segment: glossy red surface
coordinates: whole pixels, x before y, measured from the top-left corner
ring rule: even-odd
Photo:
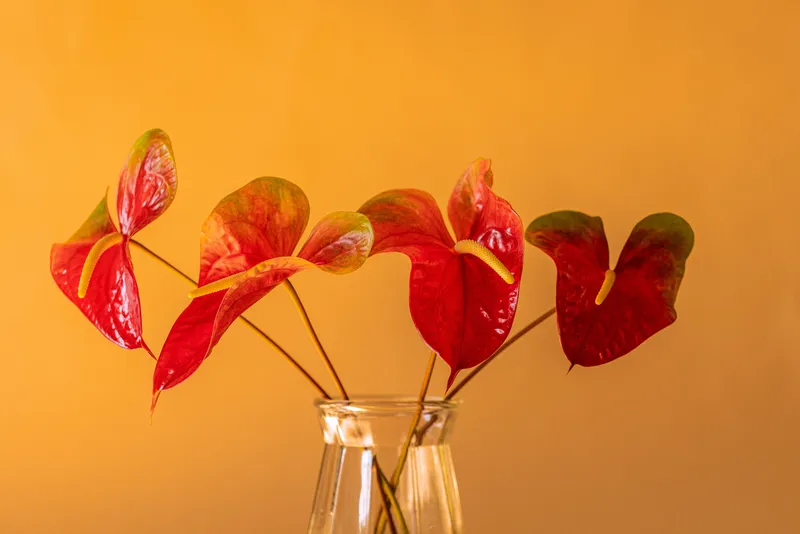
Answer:
[[[105,196],[94,212],[79,230],[65,243],[53,245],[51,249],[50,269],[54,280],[65,295],[105,337],[119,346],[127,349],[146,348],[142,336],[142,323],[138,292],[127,245],[125,241],[107,250],[98,260],[85,298],[78,298],[78,286],[85,260],[95,243],[101,238],[116,231],[107,209]]]
[[[142,337],[142,322],[139,294],[130,258],[128,240],[136,232],[160,216],[169,206],[175,196],[177,181],[170,140],[162,130],[149,130],[136,141],[120,176],[118,188],[118,213],[123,240],[100,255],[95,266],[84,298],[78,297],[78,286],[85,263],[93,246],[103,237],[117,231],[109,214],[105,197],[77,232],[67,242],[52,245],[50,268],[54,280],[61,290],[105,337],[121,347],[128,349],[143,348],[153,356]]]
[[[637,224],[622,251],[615,270],[616,278],[607,298],[598,306],[595,299],[603,283],[605,273],[609,268],[608,246],[601,219],[576,212],[556,212],[541,217],[532,222],[526,233],[527,240],[548,254],[555,262],[557,269],[556,309],[562,348],[573,365],[594,366],[606,363],[629,353],[650,337],[675,321],[678,316],[674,306],[687,259],[693,246],[693,233],[687,222],[674,214],[657,214],[649,216]]]
[[[120,175],[117,193],[117,207],[120,230],[123,235],[131,236],[159,217],[170,206],[177,192],[177,175],[170,140],[162,130],[150,130],[140,137],[132,149],[127,162]]]
[[[423,191],[409,189],[385,191],[367,202],[358,210],[369,217],[375,232],[375,242],[372,253],[399,252],[409,257],[412,263],[410,276],[409,305],[412,319],[423,339],[451,367],[448,388],[460,370],[476,366],[491,356],[508,336],[515,316],[523,261],[523,233],[521,221],[510,205],[491,190],[492,178],[489,160],[479,159],[471,165],[457,183],[448,204],[448,215],[458,240],[474,239],[493,253],[515,277],[512,284],[505,283],[490,267],[474,256],[459,254],[453,250],[454,241],[447,231],[442,215],[434,199]]]
[[[233,275],[241,274],[230,288],[194,299],[179,317],[171,329],[156,366],[153,387],[154,395],[179,384],[195,372],[233,322],[250,307],[294,273],[310,267],[318,267],[329,272],[344,274],[360,267],[367,258],[373,242],[372,229],[367,218],[360,214],[351,212],[336,212],[325,217],[315,226],[297,257],[292,255],[308,221],[309,206],[306,197],[296,185],[278,178],[260,178],[244,186],[221,201],[206,221],[202,231],[200,281],[202,286]]]

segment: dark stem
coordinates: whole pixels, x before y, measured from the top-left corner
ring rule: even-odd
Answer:
[[[283,283],[293,300],[300,314],[305,326],[308,331],[311,338],[322,358],[327,369],[333,378],[337,388],[344,400],[349,400],[348,396],[342,382],[320,340],[299,295],[288,277]]]
[[[266,341],[276,350],[306,378],[318,391],[323,398],[330,399],[331,397],[319,383],[284,349],[275,341],[262,330],[241,314],[239,318]],[[154,258],[192,284],[196,286],[199,284],[196,281],[167,260],[141,243],[131,238],[130,243],[134,245],[147,254]]]
[[[438,356],[436,352],[431,352],[426,368],[418,400],[419,406],[411,423],[407,437],[402,447],[395,470],[394,471],[390,483],[390,488],[392,492],[396,492],[408,455],[411,443],[417,435],[415,431],[420,420],[424,406],[424,401],[428,391],[436,361]],[[381,513],[375,531],[377,533],[382,533],[386,524],[385,519]]]
[[[392,489],[385,477],[378,463],[377,457],[373,456],[372,466],[377,480],[384,507],[383,509],[388,519],[390,530],[393,534],[397,534],[397,530],[391,512],[392,505],[390,495],[392,495]],[[383,517],[382,514],[379,518]]]

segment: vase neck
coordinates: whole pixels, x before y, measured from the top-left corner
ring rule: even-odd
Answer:
[[[346,447],[377,448],[390,448],[403,446],[413,425],[416,429],[413,445],[418,446],[429,444],[442,445],[448,443],[455,420],[458,403],[435,399],[420,403],[414,399],[387,397],[375,397],[349,400],[326,400],[317,402],[323,438],[327,444],[338,445]]]
[[[458,534],[462,532],[461,507],[449,440],[456,413],[456,403],[436,400],[419,403],[413,399],[372,398],[346,401],[317,401],[325,445],[309,526],[308,534],[389,534],[393,531],[387,523],[385,509],[392,508],[392,522],[405,524],[406,529],[397,529],[410,534]],[[386,491],[392,491],[397,504],[387,503]],[[390,481],[388,490],[380,480]]]

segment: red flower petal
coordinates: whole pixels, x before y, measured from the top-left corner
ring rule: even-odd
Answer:
[[[295,258],[275,258],[267,261],[269,265],[257,276],[249,277],[226,291],[222,291],[195,298],[178,318],[167,337],[156,365],[153,381],[153,393],[157,394],[162,391],[176,386],[191,376],[209,355],[222,336],[236,319],[252,305],[292,274],[305,267]]]
[[[161,390],[170,388],[182,382],[196,371],[210,351],[210,344],[213,334],[216,316],[226,292],[222,291],[193,299],[174,323],[163,346],[155,367],[153,393],[158,394]]]
[[[508,336],[516,310],[521,269],[521,263],[509,267],[516,281],[509,285],[478,258],[458,254],[448,249],[429,250],[425,260],[412,262],[409,302],[412,318],[423,339],[452,368],[447,387],[449,388],[460,370],[474,367],[489,358],[502,344]]]
[[[490,191],[491,173],[488,160],[478,160],[469,168],[456,185],[448,207],[449,216],[459,239],[474,239],[494,254],[514,276],[514,282],[510,285],[478,258],[454,252],[452,239],[446,232],[441,214],[433,199],[425,193],[413,190],[390,191],[374,197],[358,210],[370,217],[376,236],[372,253],[399,252],[406,254],[412,261],[409,302],[412,319],[425,342],[445,360],[451,368],[448,388],[460,370],[480,364],[493,354],[508,336],[515,315],[523,260],[523,233],[520,219],[507,202]]]
[[[388,190],[367,201],[358,211],[367,216],[372,224],[375,236],[372,254],[387,252],[401,252],[408,255],[424,254],[425,248],[429,246],[436,248],[452,248],[454,243],[446,228],[442,215],[434,199],[427,192],[411,189]]]
[[[143,134],[135,143],[130,153],[128,161],[121,173],[117,193],[118,216],[122,234],[129,237],[156,219],[167,209],[174,199],[177,188],[177,177],[171,143],[166,133],[156,128]]]
[[[495,209],[495,204],[498,200],[490,189],[493,184],[493,177],[490,160],[481,158],[471,164],[457,183],[448,202],[448,217],[454,230],[457,240],[472,239],[486,228],[479,227],[481,223],[487,221],[486,215],[492,214]],[[487,219],[494,223],[496,215],[490,215]],[[514,212],[508,206],[507,211]],[[506,228],[508,224],[501,225]],[[502,199],[498,199],[503,203]]]
[[[258,208],[276,204],[269,199],[278,199],[285,210],[283,214],[263,210],[271,219],[290,225],[285,234],[295,234],[299,214],[304,212],[303,225],[307,219],[307,205],[297,201],[303,193],[290,182],[260,184],[254,189],[252,183],[241,190],[243,197],[230,196],[223,200],[207,222],[207,230],[204,234],[201,274],[209,283],[233,274],[242,273],[228,290],[196,298],[178,318],[166,341],[154,373],[154,396],[162,390],[172,388],[190,376],[210,354],[213,348],[234,321],[251,306],[291,275],[306,268],[316,266],[333,273],[347,273],[361,266],[368,256],[372,242],[372,230],[367,218],[357,213],[337,212],[323,219],[312,231],[308,241],[297,257],[268,258],[253,265],[248,265],[266,250],[286,250],[290,241],[281,242],[274,237],[285,232],[283,228],[255,225],[242,219],[248,214],[236,211],[232,206],[243,207],[243,198]],[[230,255],[213,260],[222,249],[228,250]],[[272,236],[272,240],[259,245],[258,240],[266,240],[266,236]],[[255,202],[258,197],[265,202]],[[295,201],[286,200],[293,196]]]
[[[93,272],[86,296],[82,299],[78,297],[78,286],[85,261],[95,243],[103,237],[116,231],[107,209],[105,197],[76,233],[64,243],[53,245],[51,249],[50,269],[54,280],[62,291],[81,311],[104,336],[119,346],[127,349],[144,348],[149,352],[142,338],[142,326],[139,296],[126,242],[115,245],[101,255]]]
[[[205,222],[202,231],[199,281],[201,286],[222,278],[244,271],[267,259],[284,256],[291,256],[307,224],[310,210],[307,198],[301,189],[291,182],[278,178],[258,178],[222,199]]]
[[[470,239],[478,242],[492,252],[514,276],[514,282],[509,284],[503,280],[484,263],[473,256],[459,256],[463,266],[462,288],[464,304],[462,332],[454,328],[451,333],[451,339],[461,339],[459,347],[452,344],[450,355],[439,353],[452,369],[448,384],[448,389],[459,371],[478,365],[491,356],[502,344],[508,336],[515,316],[523,264],[524,245],[522,224],[519,217],[507,201],[496,195],[491,189],[493,178],[489,159],[478,159],[470,166],[456,185],[448,203],[448,215],[458,240]],[[454,280],[448,294],[459,290]]]
[[[219,306],[206,357],[232,323],[249,308],[285,280],[297,272],[315,266],[325,271],[336,274],[346,274],[359,268],[368,258],[373,239],[372,229],[368,219],[363,214],[348,212],[336,212],[325,217],[312,230],[308,240],[301,250],[298,257],[280,257],[263,262],[240,279],[228,290]]]
[[[336,274],[346,274],[360,268],[370,255],[374,240],[373,228],[368,218],[364,214],[353,212],[334,212],[327,216],[318,223],[312,231],[307,241],[298,254],[299,257],[304,259],[318,267],[324,271]]]
[[[608,267],[608,247],[601,219],[577,212],[563,211],[543,216],[532,222],[526,233],[526,239],[552,257],[558,270],[556,303],[562,348],[572,365],[593,366],[609,362],[630,352],[651,336],[675,321],[677,315],[673,305],[685,270],[685,264],[693,245],[693,232],[687,222],[676,215],[667,213],[651,215],[637,224],[623,249],[615,273],[615,279],[605,299],[598,305],[595,300],[603,285]]]

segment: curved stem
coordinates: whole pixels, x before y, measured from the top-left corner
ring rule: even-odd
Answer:
[[[295,288],[288,277],[283,283],[293,300],[300,314],[305,326],[308,331],[311,338],[322,358],[327,369],[333,378],[340,394],[344,400],[350,400],[341,381],[311,322],[310,318]]]
[[[144,252],[160,262],[169,268],[174,272],[193,285],[197,286],[198,282],[193,279],[167,260],[147,247],[137,240],[131,238],[129,241],[130,244],[134,245]]]
[[[283,356],[291,364],[315,387],[322,397],[329,399],[332,398],[319,383],[290,355],[275,341],[262,330],[249,320],[242,315],[238,317]],[[167,260],[147,247],[143,244],[133,239],[128,241],[153,258],[157,260],[190,283],[196,286],[199,284],[196,281]]]
[[[326,399],[330,399],[331,397],[327,392],[308,372],[305,368],[290,355],[276,342],[258,327],[248,319],[241,315],[239,318],[266,341],[276,350],[308,380],[312,386],[316,388],[320,395]]]
[[[552,308],[541,315],[509,339],[491,356],[474,369],[456,386],[445,395],[444,399],[447,400],[451,399],[468,383],[488,365],[508,348],[531,330],[543,322],[555,313],[556,309]]]
[[[438,355],[432,351],[427,364],[418,400],[419,406],[412,420],[407,437],[402,447],[397,464],[390,481],[390,488],[392,492],[396,492],[408,455],[411,443],[414,437],[418,436],[415,430],[421,418],[422,412],[424,408],[424,401],[431,381],[434,368]],[[377,533],[382,533],[386,525],[386,519],[381,512],[375,531]]]

